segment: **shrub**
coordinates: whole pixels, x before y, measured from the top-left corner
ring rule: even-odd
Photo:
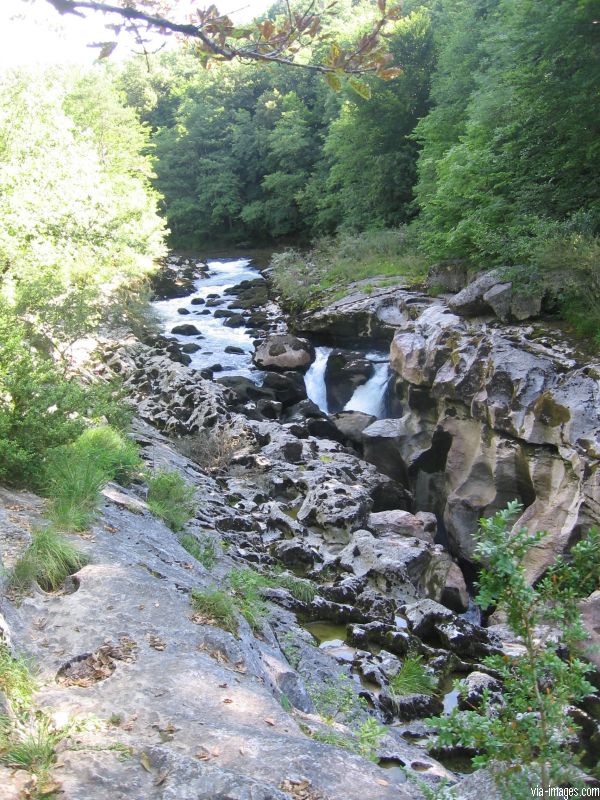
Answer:
[[[85,386],[59,372],[56,365],[28,342],[25,329],[16,316],[4,308],[0,308],[0,444],[0,480],[15,485],[27,485],[38,489],[43,488],[45,480],[45,456],[50,449],[67,444],[75,440],[92,420],[102,418],[119,428],[127,427],[133,411],[122,402],[122,391],[117,383],[101,383]]]
[[[420,694],[431,695],[434,693],[436,685],[435,678],[430,674],[422,663],[422,658],[417,655],[409,655],[404,660],[397,674],[392,677],[389,684],[389,688],[392,695],[396,695],[403,696],[411,694]]]
[[[497,781],[514,796],[531,796],[534,786],[540,786],[545,797],[549,796],[550,786],[577,783],[575,771],[578,758],[568,745],[577,727],[569,712],[570,707],[595,690],[585,677],[592,668],[579,658],[579,648],[585,636],[578,607],[579,598],[597,585],[600,568],[596,532],[587,536],[574,548],[570,564],[561,559],[535,587],[528,585],[525,575],[524,560],[529,550],[544,538],[545,532],[529,534],[526,529],[511,532],[509,523],[521,510],[520,504],[515,501],[489,519],[481,519],[477,539],[476,557],[484,566],[481,573],[477,603],[484,609],[494,607],[505,613],[509,627],[525,646],[525,653],[520,657],[494,656],[484,662],[500,674],[504,687],[502,707],[492,705],[485,694],[480,710],[461,712],[453,711],[448,717],[434,720],[440,746],[458,745],[476,750],[475,767],[495,763]]]
[[[202,590],[194,589],[191,594],[191,600],[192,606],[196,612],[202,616],[207,622],[211,622],[218,625],[231,633],[236,633],[238,628],[236,616],[236,607],[233,599],[226,591],[217,589],[211,590]]]
[[[248,437],[242,432],[236,431],[231,428],[227,427],[200,431],[196,436],[185,437],[177,441],[177,447],[182,454],[210,472],[218,472],[228,467],[234,454],[248,444]]]
[[[32,535],[32,542],[15,565],[11,574],[10,583],[13,588],[18,591],[27,591],[35,581],[45,591],[54,591],[59,588],[67,577],[82,568],[88,562],[88,558],[55,529],[49,527],[38,531],[34,531]]]
[[[147,502],[150,511],[165,522],[175,532],[181,530],[188,521],[195,515],[197,507],[195,489],[187,484],[180,474],[176,471],[163,470],[155,474],[148,482]]]

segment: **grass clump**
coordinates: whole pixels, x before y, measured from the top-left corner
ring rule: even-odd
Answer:
[[[17,711],[27,708],[31,703],[33,693],[35,685],[28,666],[24,659],[13,657],[7,645],[0,642],[0,691]]]
[[[197,612],[232,632],[237,632],[236,612],[241,614],[255,632],[259,631],[263,620],[267,613],[267,607],[261,592],[267,588],[284,587],[304,597],[314,598],[314,589],[309,582],[291,576],[277,574],[273,576],[262,574],[251,568],[245,567],[231,570],[227,582],[227,590],[195,590],[192,594],[192,603]]]
[[[317,713],[329,724],[340,722],[347,724],[354,722],[366,708],[366,700],[357,695],[349,678],[342,674],[321,684],[312,684],[307,687]]]
[[[147,504],[151,512],[162,520],[175,532],[181,530],[189,520],[194,517],[197,507],[195,492],[194,488],[187,484],[181,475],[176,471],[163,470],[155,474],[148,482]]]
[[[398,672],[390,681],[389,688],[392,695],[403,696],[414,694],[422,694],[430,696],[434,693],[436,686],[435,678],[430,674],[422,663],[422,658],[417,655],[409,655],[404,660]]]
[[[66,578],[80,569],[88,562],[87,556],[83,553],[54,528],[49,527],[33,532],[32,542],[15,565],[11,574],[10,583],[11,587],[18,591],[28,591],[35,582],[45,591],[56,591],[63,583]]]
[[[122,483],[127,483],[135,472],[142,466],[137,445],[119,431],[108,425],[86,429],[73,444],[72,449],[77,459],[91,461],[109,477]]]
[[[45,493],[51,500],[48,517],[55,526],[64,530],[83,530],[90,525],[99,502],[101,489],[111,479],[127,482],[141,463],[136,445],[117,430],[108,425],[86,429],[72,444],[54,449],[49,453],[45,467]]]
[[[179,539],[180,543],[189,554],[203,565],[206,569],[210,570],[215,565],[217,557],[216,546],[213,540],[207,536],[200,538],[190,534],[184,534]]]
[[[108,480],[107,474],[93,462],[85,460],[75,455],[69,447],[54,454],[47,470],[48,477],[46,491],[51,500],[47,515],[53,525],[63,530],[70,531],[84,530],[90,526],[99,503],[101,490]]]
[[[236,616],[236,606],[233,599],[229,593],[223,590],[218,589],[204,590],[194,589],[191,594],[191,602],[194,610],[204,621],[215,624],[232,633],[236,633],[238,628]]]

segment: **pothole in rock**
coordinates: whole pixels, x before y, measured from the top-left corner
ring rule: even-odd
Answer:
[[[69,575],[65,580],[63,584],[62,591],[63,594],[68,595],[73,594],[79,590],[81,583],[80,579],[74,575]]]
[[[118,661],[129,663],[135,661],[137,648],[135,641],[126,636],[120,638],[118,645],[108,641],[94,652],[80,655],[70,660],[59,669],[56,676],[56,682],[63,686],[78,686],[86,688],[106,679],[111,676],[116,669]]]

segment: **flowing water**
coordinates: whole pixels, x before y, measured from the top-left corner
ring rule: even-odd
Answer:
[[[224,319],[214,317],[214,310],[225,307],[236,298],[224,294],[226,290],[245,280],[251,280],[262,276],[252,265],[248,258],[211,260],[207,262],[210,270],[207,278],[200,278],[195,281],[196,291],[188,296],[155,302],[154,306],[163,324],[165,334],[173,336],[182,344],[194,343],[199,344],[201,349],[190,355],[192,360],[190,366],[196,369],[208,368],[217,363],[221,365],[223,372],[244,376],[258,382],[263,374],[252,366],[251,355],[254,349],[252,336],[246,332],[245,328],[231,328],[224,325]],[[172,333],[172,328],[178,324],[195,324],[200,332],[200,336],[184,336]],[[220,306],[207,308],[205,304],[195,306],[191,301],[197,298],[206,300],[211,293],[223,297],[225,302]],[[232,346],[242,349],[242,353],[225,353],[226,346]],[[178,314],[180,307],[189,310],[189,314]]]
[[[164,333],[175,338],[183,345],[193,343],[199,345],[200,349],[190,355],[192,369],[203,369],[221,365],[219,372],[244,376],[257,382],[261,381],[263,373],[252,366],[251,356],[254,348],[253,338],[244,327],[231,328],[224,325],[224,319],[213,315],[218,308],[225,308],[234,300],[233,296],[225,295],[226,290],[245,280],[252,280],[262,275],[247,258],[208,260],[209,271],[206,277],[195,280],[195,291],[187,297],[158,301],[153,304],[163,325]],[[346,405],[345,410],[361,411],[382,418],[385,414],[385,394],[390,372],[386,354],[381,352],[368,352],[364,357],[373,361],[374,369],[372,377],[357,389]],[[315,360],[305,376],[308,397],[324,412],[328,413],[325,373],[328,359],[333,347],[317,347]],[[183,324],[193,324],[199,329],[199,335],[186,336],[172,333],[174,327]],[[223,301],[221,305],[211,306],[193,303],[199,299],[204,300],[211,299]],[[236,353],[225,352],[227,347],[239,348],[242,352]],[[184,309],[190,313],[179,313],[179,309]]]
[[[357,388],[350,400],[346,404],[343,410],[352,411],[360,411],[381,418],[385,416],[386,408],[386,390],[390,375],[389,363],[386,352],[367,352],[364,357],[373,362],[374,368],[373,374],[367,382]],[[315,360],[308,371],[305,378],[308,397],[325,413],[329,413],[325,379],[325,373],[328,359],[333,349],[329,347],[317,347]]]

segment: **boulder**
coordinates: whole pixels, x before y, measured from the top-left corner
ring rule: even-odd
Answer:
[[[434,264],[429,269],[426,282],[428,289],[433,290],[439,293],[442,292],[457,293],[464,289],[468,281],[468,274],[465,262],[458,260],[449,260]]]
[[[503,269],[497,269],[481,274],[448,302],[451,309],[462,316],[468,317],[486,314],[492,312],[501,320],[505,322],[514,319],[522,321],[539,315],[542,305],[543,295],[541,291],[525,293],[516,290],[512,282],[503,278]]]
[[[190,323],[183,324],[177,325],[171,329],[171,333],[182,336],[192,336],[199,335],[201,332],[196,326]]]
[[[406,537],[389,532],[376,537],[366,530],[360,530],[353,533],[348,544],[338,555],[339,563],[343,569],[360,577],[367,576],[382,591],[403,600],[415,595],[415,589],[418,585],[430,562],[432,554],[429,546],[418,539]]]
[[[200,350],[201,346],[198,344],[193,342],[189,342],[181,346],[181,352],[189,354],[194,353]]]
[[[486,673],[478,671],[472,671],[466,678],[464,682],[467,690],[459,696],[458,707],[461,710],[475,710],[481,706],[484,696],[484,692],[487,692],[491,703],[496,704],[502,703],[502,686],[500,681]]]
[[[328,541],[345,543],[349,541],[352,532],[365,526],[371,507],[371,500],[366,489],[357,485],[350,485],[344,484],[337,480],[331,479],[313,487],[308,491],[297,516],[297,520],[302,523],[320,528]]]
[[[268,372],[265,376],[263,382],[263,387],[272,391],[279,402],[281,402],[284,408],[299,403],[307,398],[306,388],[303,375],[297,372],[289,371],[284,373]]]
[[[404,433],[404,428],[402,420],[394,419],[382,419],[376,421],[364,429],[362,434],[363,450],[365,459],[372,463],[384,474],[404,485],[408,485],[408,473],[402,457],[402,451],[400,445],[400,441]]]
[[[243,327],[246,325],[246,321],[245,317],[240,314],[233,313],[223,323],[225,327],[234,328]]]
[[[403,510],[394,510],[384,511],[373,513],[369,516],[367,527],[373,532],[375,536],[384,536],[393,535],[398,537],[415,538],[432,545],[433,543],[433,537],[431,531],[427,529],[426,524],[427,520]]]
[[[331,420],[337,429],[344,438],[354,445],[362,445],[362,432],[377,419],[375,416],[358,411],[342,411],[331,416]]]
[[[314,349],[308,341],[299,338],[290,334],[278,334],[267,337],[257,347],[253,356],[253,363],[260,369],[281,371],[292,370],[299,370],[306,371],[315,357]]]
[[[491,289],[501,283],[501,273],[498,269],[483,273],[477,277],[462,290],[452,298],[448,302],[450,309],[461,316],[476,316],[489,313],[491,309],[489,303],[484,299],[484,295]]]

